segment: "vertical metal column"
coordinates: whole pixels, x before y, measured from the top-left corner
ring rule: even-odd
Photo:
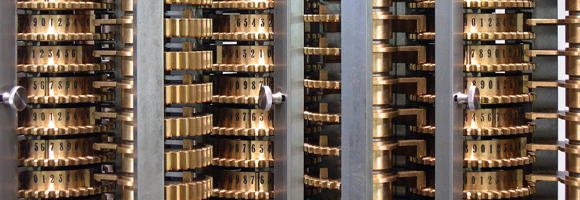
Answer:
[[[17,199],[18,184],[17,179],[17,135],[16,130],[17,124],[16,115],[16,111],[2,104],[0,107],[0,167],[0,192],[2,199]],[[0,27],[3,27],[0,31],[0,61],[2,64],[0,76],[0,93],[9,92],[16,84],[16,65],[17,67],[16,54],[17,14],[16,9],[16,0],[5,0],[0,2]]]
[[[274,166],[274,176],[275,198],[280,200],[293,199],[299,200],[304,199],[304,185],[303,181],[304,169],[304,153],[303,149],[304,137],[304,120],[303,116],[304,104],[304,88],[303,84],[304,76],[304,56],[303,52],[304,42],[304,23],[303,19],[304,11],[304,2],[297,0],[276,0],[274,8],[275,35],[274,42],[274,81],[275,91],[280,91],[286,95],[286,102],[276,107],[274,111],[274,126],[275,130],[274,145],[275,149],[274,154],[275,165]]]
[[[462,199],[463,183],[462,185],[463,167],[463,136],[462,129],[463,125],[462,116],[463,107],[455,103],[454,98],[455,94],[462,92],[463,76],[463,0],[445,0],[443,1],[437,1],[435,8],[435,30],[436,58],[435,62],[437,66],[435,72],[436,97],[435,118],[436,129],[435,136],[435,155],[436,159],[435,172],[435,188],[436,192],[435,197],[436,200],[457,200]]]
[[[136,199],[164,199],[164,137],[163,133],[164,129],[164,73],[163,64],[164,37],[163,33],[164,29],[163,23],[164,15],[164,1],[154,0],[134,0],[134,67],[135,97],[134,101],[135,109],[134,163],[135,171],[134,194]]]
[[[342,0],[341,5],[341,108],[341,129],[342,133],[341,144],[341,158],[342,162],[341,177],[341,198],[354,200],[373,199],[372,158],[372,123],[373,119],[372,104],[372,22],[372,0]]]

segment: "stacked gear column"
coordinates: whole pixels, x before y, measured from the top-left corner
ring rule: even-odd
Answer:
[[[202,70],[210,69],[212,65],[212,52],[203,48],[206,44],[204,39],[209,39],[212,34],[212,19],[202,18],[203,8],[211,5],[212,1],[179,1],[167,0],[164,23],[165,47],[164,59],[165,79],[165,114],[164,125],[165,147],[164,159],[165,163],[165,200],[192,199],[210,199],[214,181],[207,168],[211,164],[213,156],[213,147],[203,136],[210,134],[212,130],[213,116],[208,110],[204,109],[204,103],[210,102],[213,94],[213,83],[203,82]]]
[[[524,176],[530,173],[528,165],[535,161],[534,150],[527,148],[530,135],[535,129],[535,125],[524,121],[525,103],[535,100],[535,93],[529,91],[535,85],[527,79],[529,71],[537,67],[524,52],[530,48],[527,40],[535,37],[524,24],[524,20],[530,15],[524,9],[536,7],[533,1],[506,1],[502,2],[488,1],[466,2],[464,4],[464,73],[464,94],[478,87],[482,109],[465,109],[463,113],[464,152],[463,199],[495,199],[527,197],[535,191],[534,185],[527,182]],[[430,121],[429,125],[414,130],[427,135],[429,155],[415,162],[424,166],[435,165],[434,150],[434,138],[428,135],[435,133],[434,121]],[[418,195],[433,197],[435,193],[435,186],[433,169],[426,168],[429,179],[427,187],[417,191]],[[429,48],[427,63],[411,67],[414,71],[435,71],[434,48]],[[416,11],[432,15],[433,1],[424,1],[409,4]],[[435,32],[427,32],[411,36],[418,41],[434,40]],[[434,103],[434,95],[432,93],[411,98],[417,101]],[[427,84],[431,87],[426,91],[435,91],[432,78]],[[493,13],[499,8],[506,9],[506,13]],[[496,40],[506,40],[504,44]]]
[[[274,68],[273,55],[274,26],[273,9],[274,1],[240,0],[221,0],[212,2],[211,8],[204,15],[213,17],[213,33],[211,45],[214,61],[212,67],[205,72],[205,80],[212,81],[214,92],[210,109],[213,115],[213,131],[209,139],[214,147],[211,173],[215,178],[212,195],[217,198],[236,199],[272,199],[274,195],[273,171],[274,163],[273,153],[274,149],[273,142],[274,131],[272,110],[266,111],[258,109],[258,97],[261,86],[268,86],[274,89],[272,75]]]
[[[95,180],[98,173],[113,171],[110,163],[114,161],[115,152],[96,149],[92,146],[97,143],[111,144],[115,135],[109,132],[114,126],[114,121],[100,118],[101,112],[114,111],[114,91],[94,86],[101,82],[114,78],[114,63],[106,58],[92,57],[96,51],[107,48],[114,36],[109,30],[95,24],[95,20],[109,17],[113,4],[101,1],[53,1],[49,2],[30,0],[32,1],[18,1],[18,67],[18,83],[27,89],[29,106],[19,114],[18,119],[18,163],[19,167],[18,180],[18,196],[22,198],[47,199],[73,198],[87,200],[108,198],[114,195],[104,195],[113,191],[114,183],[106,183]]]

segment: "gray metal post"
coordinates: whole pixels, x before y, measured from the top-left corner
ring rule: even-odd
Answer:
[[[372,106],[372,0],[358,0],[354,1],[341,1],[341,8],[341,93],[341,110],[342,114],[341,125],[342,136],[341,141],[341,157],[342,163],[341,176],[342,180],[341,193],[342,199],[360,200],[373,198],[372,181],[372,119],[373,115]]]
[[[276,107],[274,111],[274,126],[275,130],[274,145],[275,149],[274,154],[275,161],[274,174],[275,199],[285,200],[288,199],[294,199],[299,200],[304,199],[304,186],[303,182],[304,168],[304,154],[303,150],[304,134],[304,121],[303,117],[304,103],[304,88],[303,84],[304,76],[304,56],[303,52],[304,42],[304,23],[303,19],[304,11],[304,1],[300,0],[276,0],[274,8],[275,35],[274,44],[274,81],[275,91],[280,91],[286,95],[286,102]]]
[[[134,77],[135,97],[134,101],[135,109],[135,132],[134,151],[135,158],[134,162],[135,172],[134,193],[136,199],[144,200],[147,199],[164,199],[164,156],[164,138],[163,134],[164,126],[164,72],[163,65],[164,37],[163,33],[164,29],[163,23],[164,15],[164,1],[154,0],[134,0]]]
[[[435,154],[437,161],[435,167],[435,188],[436,192],[435,197],[436,200],[457,200],[462,199],[463,153],[462,148],[463,144],[462,121],[462,107],[455,103],[453,99],[454,94],[462,92],[463,62],[463,0],[446,0],[444,1],[437,1],[435,10],[436,54],[436,63],[437,67],[435,71],[436,99],[435,117],[436,121],[435,146]]]
[[[0,156],[0,180],[0,194],[3,199],[17,199],[17,188],[18,184],[17,179],[17,139],[16,126],[17,128],[16,112],[6,105],[1,104],[0,107],[0,152],[2,152]],[[16,86],[16,68],[17,64],[16,57],[16,43],[17,23],[16,0],[5,0],[0,2],[0,27],[3,27],[0,31],[0,61],[2,64],[0,76],[0,93],[9,92],[12,87]]]

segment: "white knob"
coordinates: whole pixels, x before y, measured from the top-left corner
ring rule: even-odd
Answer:
[[[468,108],[472,111],[474,111],[480,108],[481,107],[480,102],[480,93],[478,87],[472,84],[468,91],[468,94],[460,93],[456,94],[455,97],[455,101],[459,104],[467,104]]]
[[[259,94],[258,105],[259,108],[265,111],[269,111],[271,108],[273,103],[274,104],[280,104],[285,100],[285,96],[280,92],[274,93],[273,95],[272,91],[269,86],[262,85],[260,88]]]
[[[6,92],[2,94],[2,99],[1,97],[0,102],[2,102],[7,105],[8,105],[13,109],[17,111],[20,111],[24,109],[27,105],[27,93],[25,89],[21,86],[16,86],[12,88],[10,92]]]

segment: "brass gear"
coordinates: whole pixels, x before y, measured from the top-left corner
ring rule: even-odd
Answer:
[[[482,65],[484,64],[476,65],[464,65],[464,72],[486,72],[509,71],[513,71],[536,70],[536,63],[516,63],[514,64],[492,64]],[[422,64],[411,64],[410,67],[411,70],[422,71],[435,71],[436,64],[432,63],[426,63]]]
[[[272,1],[244,1],[236,0],[234,1],[217,1],[213,2],[211,7],[214,9],[229,9],[248,10],[259,10],[270,9],[274,7],[274,2]]]
[[[311,121],[323,122],[332,123],[340,123],[341,117],[341,115],[337,114],[326,114],[314,113],[306,111],[304,111],[304,119]]]
[[[237,64],[213,64],[212,68],[211,66],[212,71],[217,71],[238,72],[273,72],[274,70],[274,65],[262,64],[251,65]]]
[[[212,51],[187,51],[183,52],[165,52],[165,60],[164,58],[165,66],[165,71],[180,70],[206,70],[212,67],[213,60]]]
[[[213,178],[210,176],[206,176],[200,180],[195,180],[191,182],[187,182],[175,184],[169,184],[165,185],[165,200],[173,200],[192,199],[196,199],[198,200],[203,199],[207,199],[211,197],[213,188]]]
[[[304,87],[307,88],[332,89],[336,89],[336,90],[340,89],[341,85],[341,81],[327,81],[313,80],[305,79],[304,82]]]
[[[340,190],[341,186],[341,181],[339,180],[334,180],[322,179],[313,177],[306,175],[304,175],[304,184],[310,186],[318,188],[324,188]]]
[[[512,135],[525,134],[534,132],[536,129],[536,125],[533,123],[528,123],[528,125],[516,126],[507,127],[489,128],[473,128],[463,127],[463,134],[466,136],[491,136]],[[419,126],[421,127],[414,126],[410,126],[410,130],[414,132],[422,133],[427,134],[435,134],[435,126],[427,125],[425,126]]]
[[[20,135],[34,135],[46,136],[69,135],[85,134],[103,132],[110,130],[114,127],[113,124],[97,124],[99,125],[76,126],[63,127],[59,128],[35,127],[18,127],[16,132]]]
[[[212,34],[212,38],[213,40],[234,41],[264,41],[273,40],[274,38],[274,33],[272,32],[263,33],[257,32],[248,33],[242,32],[237,32],[235,33],[214,33]]]
[[[83,2],[85,1],[77,2],[22,2],[20,1],[16,3],[18,9],[41,10],[92,10],[113,9],[115,5],[110,3],[96,2]]]
[[[341,48],[330,48],[312,47],[304,47],[304,54],[307,55],[315,55],[334,56],[340,56],[341,52]]]
[[[181,137],[186,137],[199,136],[208,134],[212,132],[213,122],[213,114],[205,114],[200,116],[185,117],[173,118],[168,118],[164,119],[165,125],[164,132],[166,138]]]
[[[304,22],[340,22],[340,14],[305,14],[303,18],[304,20]]]
[[[80,72],[103,71],[114,70],[114,63],[98,63],[96,64],[69,64],[47,65],[43,65],[21,64],[17,65],[17,72],[38,73],[63,73]]]
[[[320,146],[304,143],[304,152],[317,155],[330,156],[340,156],[341,149],[338,147],[326,147]]]
[[[71,189],[59,190],[44,190],[40,189],[18,190],[18,196],[22,198],[38,198],[42,199],[53,198],[64,198],[77,197],[90,196],[99,194],[111,191],[115,188],[113,183],[109,183],[107,184],[90,187],[83,187]]]
[[[164,32],[165,37],[188,37],[207,38],[211,37],[213,32],[212,28],[213,26],[212,19],[203,19],[183,18],[181,19],[165,19],[164,24],[165,30],[165,34]]]
[[[165,155],[165,171],[178,171],[195,169],[204,167],[208,166],[212,163],[213,157],[213,145],[204,145],[201,147],[195,147],[189,150],[166,150]]]
[[[57,41],[68,41],[89,40],[110,40],[114,39],[114,33],[55,33],[51,34],[47,33],[17,33],[17,40],[30,41],[42,41],[46,42]]]
[[[212,100],[213,88],[213,83],[202,83],[200,84],[174,85],[165,85],[165,104],[178,104],[197,103],[201,103],[208,102]]]

